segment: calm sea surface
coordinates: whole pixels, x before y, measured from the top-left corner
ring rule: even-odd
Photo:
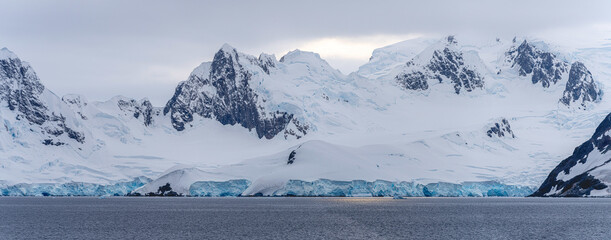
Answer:
[[[0,197],[0,239],[611,239],[611,199],[496,198],[410,198],[398,200],[387,198],[143,198],[91,198],[69,197],[62,198],[40,197]]]

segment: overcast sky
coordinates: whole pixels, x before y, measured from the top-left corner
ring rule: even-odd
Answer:
[[[439,36],[455,34],[485,38],[523,36],[540,38],[556,44],[578,47],[587,47],[611,38],[611,1],[354,1],[151,1],[12,1],[0,0],[0,46],[9,48],[24,60],[30,62],[45,85],[60,96],[69,93],[83,94],[90,100],[106,100],[115,95],[123,95],[139,99],[147,96],[156,106],[162,106],[172,95],[177,83],[186,79],[193,68],[202,62],[210,60],[223,43],[228,43],[243,52],[257,56],[262,52],[277,54],[277,58],[296,48],[317,52],[332,65],[347,74],[366,63],[373,49],[417,36]]]

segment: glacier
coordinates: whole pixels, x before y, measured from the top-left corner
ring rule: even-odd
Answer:
[[[151,178],[141,177],[137,177],[131,181],[119,182],[109,185],[98,184],[78,182],[66,183],[55,183],[25,184],[25,183],[8,186],[0,186],[0,196],[125,196],[136,189],[151,181]]]
[[[260,192],[242,195],[252,182],[242,179],[241,180],[219,181],[220,182],[208,181],[202,181],[192,184],[190,188],[190,196],[210,197],[243,196],[289,196],[312,197],[393,197],[397,196],[404,197],[522,197],[530,195],[535,189],[531,187],[512,185],[508,185],[493,181],[477,182],[466,182],[459,184],[441,182],[437,183],[422,184],[404,181],[400,182],[396,182],[380,180],[372,181],[357,180],[349,181],[338,181],[326,179],[321,179],[313,181],[289,180],[286,185],[270,194],[264,194]]]
[[[222,197],[239,196],[250,186],[251,182],[245,179],[236,179],[238,180],[220,181],[199,181],[194,183],[190,186],[189,191],[190,196],[205,197]]]
[[[243,195],[244,191],[252,184],[248,179],[236,179],[225,181],[197,181],[190,186],[188,197],[228,197],[251,196],[290,196],[313,197],[438,197],[523,197],[532,194],[535,188],[513,185],[508,185],[493,181],[477,182],[466,182],[459,184],[442,182],[438,183],[421,184],[412,182],[395,182],[382,180],[370,181],[359,180],[347,181],[338,181],[326,179],[320,179],[315,181],[289,180],[284,187],[268,195],[257,193],[250,195]],[[70,183],[56,184],[52,183],[42,184],[21,184],[0,187],[0,196],[126,196],[152,180],[144,177],[138,177],[131,181],[121,182],[110,185],[83,183]]]
[[[331,197],[387,197],[391,196],[412,197],[498,197],[502,196],[509,197],[522,197],[531,194],[534,190],[533,188],[513,185],[506,185],[494,181],[478,182],[465,182],[461,184],[447,183],[443,182],[437,183],[422,184],[411,182],[395,182],[380,180],[370,182],[362,180],[344,181],[335,181],[327,179],[322,179],[311,182],[298,180],[290,180],[285,187],[273,193],[271,196],[308,196]]]

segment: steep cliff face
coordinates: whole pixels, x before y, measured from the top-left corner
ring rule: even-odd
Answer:
[[[170,114],[173,126],[176,130],[181,131],[185,129],[185,125],[193,121],[194,114],[206,118],[213,118],[225,125],[233,125],[238,124],[250,130],[254,129],[259,137],[270,139],[284,131],[293,118],[293,114],[278,111],[269,112],[259,103],[266,100],[261,98],[251,85],[255,83],[252,75],[262,73],[269,74],[270,69],[275,67],[275,63],[270,56],[262,56],[258,59],[238,53],[233,47],[226,45],[216,53],[212,62],[203,64],[194,70],[187,81],[180,83],[174,95],[166,105],[164,109],[164,114]]]
[[[40,82],[33,69],[27,63],[23,62],[15,55],[4,47],[1,51],[3,56],[0,60],[0,80],[2,81],[0,85],[0,98],[8,103],[8,108],[19,112],[21,117],[25,118],[32,123],[40,125],[49,120],[47,108],[39,97],[45,89]]]
[[[75,130],[74,121],[70,121],[73,113],[65,111],[61,106],[62,102],[59,98],[47,90],[41,83],[35,72],[29,64],[20,60],[16,55],[4,47],[0,52],[0,101],[11,111],[15,112],[15,119],[8,119],[4,126],[8,128],[8,123],[15,120],[19,121],[23,119],[32,125],[32,131],[38,132],[42,136],[41,143],[47,145],[62,145],[66,143],[64,137],[81,144],[85,142],[85,134],[79,130]]]
[[[506,57],[506,61],[510,62],[512,68],[517,69],[520,76],[531,76],[531,80],[534,85],[540,83],[544,88],[548,88],[551,84],[556,84],[568,70],[568,63],[559,59],[555,54],[537,49],[535,46],[524,40],[519,46],[515,47],[515,46],[505,53]]]
[[[595,102],[599,100],[602,96],[602,92],[594,81],[592,75],[583,63],[579,62],[574,62],[571,66],[569,73],[569,78],[564,91],[563,96],[560,100],[561,103],[568,106],[578,104],[578,108],[586,109],[588,102]]]
[[[403,87],[410,90],[427,90],[429,86],[428,80],[435,80],[440,83],[447,82],[451,83],[456,94],[463,92],[470,92],[476,89],[482,89],[484,85],[484,78],[473,65],[470,65],[463,56],[463,52],[457,48],[457,43],[453,36],[449,36],[444,43],[420,54],[413,59],[407,62],[404,70],[394,78]]]
[[[564,160],[556,167],[552,171],[537,191],[532,196],[558,196],[562,197],[591,196],[611,196],[611,192],[609,188],[611,180],[611,113],[604,118],[590,139],[582,144],[573,151],[573,154]]]

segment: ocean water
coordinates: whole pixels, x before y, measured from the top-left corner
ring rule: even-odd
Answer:
[[[403,199],[381,198],[175,198],[117,197],[104,198],[70,197],[0,197],[0,239],[611,239],[611,199],[507,198],[409,198]]]

